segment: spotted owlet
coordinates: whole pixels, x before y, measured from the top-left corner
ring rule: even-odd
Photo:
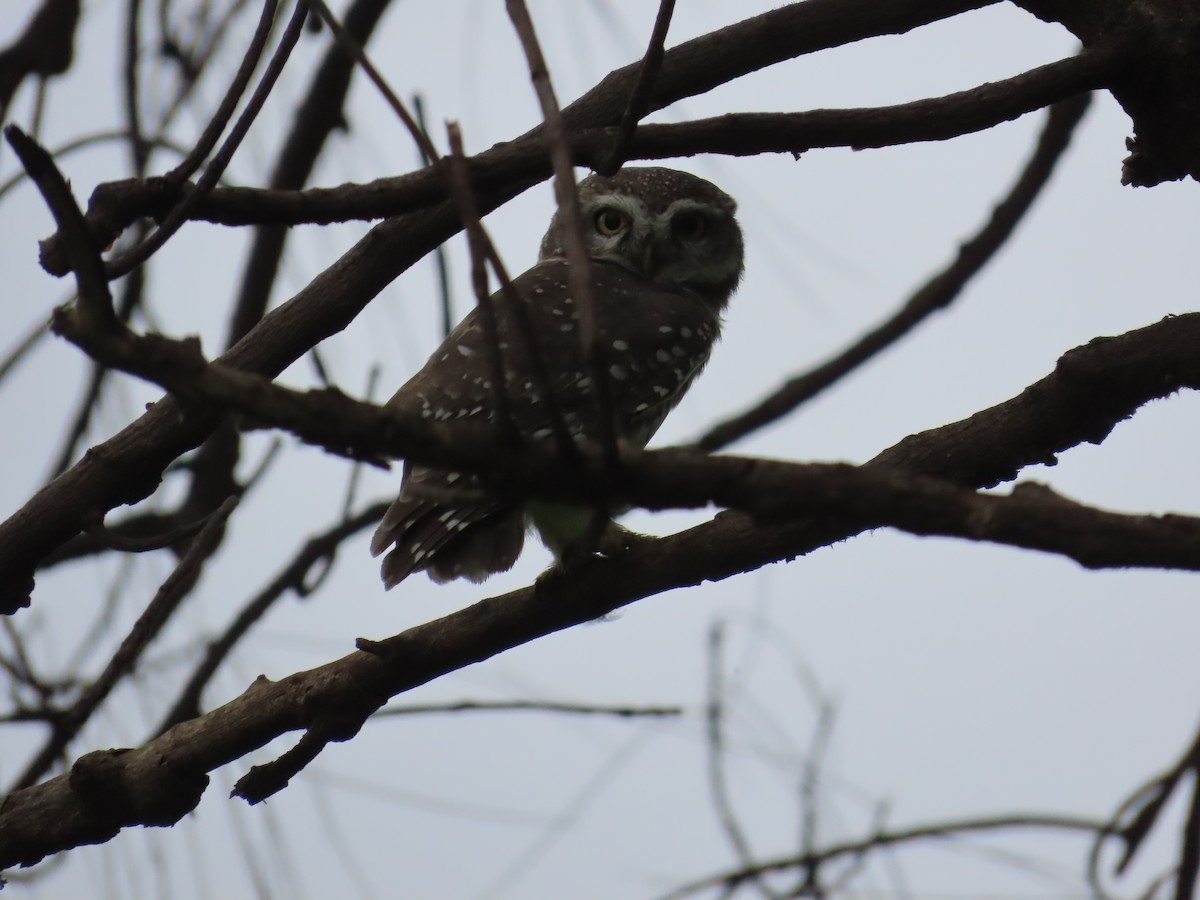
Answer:
[[[734,200],[711,183],[681,171],[646,167],[624,169],[612,177],[590,176],[578,185],[590,266],[591,298],[599,357],[589,367],[579,336],[579,306],[569,292],[562,228],[556,214],[542,243],[537,264],[512,281],[525,313],[523,327],[500,291],[490,301],[495,314],[495,345],[490,347],[479,307],[466,317],[388,403],[446,428],[478,436],[480,424],[496,423],[493,372],[503,372],[508,417],[523,439],[554,441],[555,417],[576,441],[596,440],[601,434],[592,376],[606,378],[614,436],[643,447],[706,364],[721,327],[721,315],[743,272],[743,243]],[[374,556],[386,552],[381,574],[388,589],[420,569],[441,583],[461,576],[477,582],[512,567],[521,551],[529,523],[558,555],[589,530],[591,510],[562,504],[505,499],[488,492],[479,478],[448,469],[405,463],[400,492],[375,532],[371,547]]]

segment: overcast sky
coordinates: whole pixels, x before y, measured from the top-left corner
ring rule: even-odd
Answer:
[[[819,791],[819,833],[825,840],[869,835],[883,803],[888,826],[1015,811],[1103,816],[1186,748],[1200,703],[1200,617],[1192,575],[1154,572],[1091,573],[1057,556],[879,531],[730,581],[645,599],[609,620],[546,638],[413,691],[399,703],[506,698],[685,707],[682,719],[655,721],[505,712],[387,719],[328,749],[286,790],[259,808],[226,798],[247,760],[219,770],[197,813],[170,831],[130,831],[100,847],[77,850],[29,896],[246,897],[260,895],[482,898],[649,897],[737,862],[713,812],[705,768],[704,705],[708,632],[719,621],[726,630],[730,783],[737,811],[756,856],[795,852],[800,819],[798,788],[821,700],[837,710]],[[1129,120],[1108,96],[1099,96],[1048,189],[1012,241],[950,309],[790,419],[736,445],[736,451],[797,460],[864,460],[910,433],[945,424],[1016,395],[1073,346],[1195,308],[1196,184],[1133,190],[1118,184]],[[965,139],[886,150],[677,161],[737,197],[747,243],[747,272],[711,365],[655,442],[685,441],[851,341],[894,309],[979,226],[1021,166],[1044,119],[1038,113]],[[1003,3],[902,37],[878,39],[774,67],[654,116],[668,122],[734,110],[764,111],[889,104],[963,89],[1074,53],[1071,35]],[[72,751],[139,743],[168,700],[196,636],[213,633],[284,564],[300,541],[337,518],[349,471],[345,463],[285,439],[289,451],[235,518],[227,547],[138,680]],[[369,51],[398,93],[423,92],[434,139],[444,147],[444,119],[461,121],[469,151],[517,136],[539,120],[520,49],[500,3],[397,2]],[[514,571],[480,586],[435,586],[418,576],[385,596],[365,536],[345,546],[329,584],[307,602],[285,601],[250,637],[205,698],[209,707],[238,695],[259,672],[275,678],[345,655],[358,635],[379,638],[530,581],[549,559],[532,545]],[[1131,512],[1200,512],[1195,464],[1200,404],[1189,394],[1147,406],[1106,440],[1024,473],[1084,502]],[[989,843],[1019,856],[996,858],[967,840],[891,856],[862,875],[859,896],[1048,897],[1079,896],[1087,842],[1039,835]],[[415,371],[439,340],[435,278],[428,260],[404,275],[322,351],[341,388],[361,394],[373,362],[383,364],[379,400]],[[5,463],[0,509],[8,516],[38,485],[79,392],[79,353],[58,341],[17,371],[0,395]],[[149,282],[161,329],[196,334],[216,353],[250,232],[191,224],[162,253]],[[530,4],[564,105],[644,50],[656,3],[547,1]],[[122,2],[88,2],[76,68],[51,90],[44,134],[49,146],[117,121]],[[37,268],[35,241],[53,229],[35,191],[26,186],[0,204],[5,348],[69,293]],[[417,155],[402,127],[363,82],[350,101],[349,129],[328,147],[315,184],[363,181],[412,169]],[[116,570],[111,560],[74,565],[38,578],[35,647],[48,666],[65,664]],[[259,185],[326,37],[308,35],[230,171],[232,182]],[[487,224],[512,272],[532,264],[553,203],[544,184],[489,217]],[[286,299],[339,257],[369,226],[296,229],[274,300]],[[774,4],[679,3],[668,46]],[[123,153],[104,148],[64,160],[78,197],[126,171]],[[121,378],[92,437],[99,440],[131,421],[156,391]],[[117,618],[128,624],[172,567],[163,553],[139,562]],[[1132,896],[1171,859],[1175,834],[1163,833],[1122,888]],[[41,733],[0,733],[1,775],[9,781]],[[448,244],[459,314],[469,308],[465,247],[460,237]],[[636,529],[665,534],[712,513],[628,517]],[[397,489],[398,473],[367,472],[359,496],[376,500]],[[252,438],[242,474],[263,457],[269,438]],[[282,376],[292,386],[313,383],[305,360]],[[13,121],[27,122],[32,101],[28,89],[13,104]],[[227,47],[217,71],[231,74],[242,45]],[[0,181],[14,173],[15,158],[0,148]],[[292,736],[265,749],[259,761],[291,746]]]

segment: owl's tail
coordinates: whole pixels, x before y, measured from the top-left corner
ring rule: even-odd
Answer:
[[[452,506],[409,494],[403,490],[385,514],[372,539],[371,554],[378,556],[391,548],[384,558],[380,571],[386,588],[390,589],[416,571],[426,571],[435,582],[443,583],[460,577],[478,583],[495,573],[506,571],[514,565],[523,547],[526,528],[524,513],[520,507],[485,501]]]

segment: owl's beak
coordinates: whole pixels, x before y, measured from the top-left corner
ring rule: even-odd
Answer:
[[[663,253],[658,241],[648,241],[639,257],[639,264],[642,272],[649,280],[655,280],[664,262]]]

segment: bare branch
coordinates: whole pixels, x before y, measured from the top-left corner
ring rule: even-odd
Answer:
[[[360,43],[353,38],[332,13],[322,0],[302,0],[316,13],[329,28],[344,51],[356,61],[412,136],[423,156],[432,162],[436,162],[440,156],[428,136],[369,59]]]
[[[696,444],[703,449],[713,452],[768,424],[777,421],[903,337],[934,312],[948,306],[1006,242],[1044,188],[1091,100],[1087,93],[1052,106],[1034,152],[1005,198],[996,206],[984,227],[968,241],[963,242],[951,264],[924,283],[893,316],[836,356],[806,373],[793,377],[751,409],[711,429]]]
[[[19,37],[11,44],[0,51],[0,124],[6,120],[8,107],[22,80],[32,75],[44,78],[66,72],[72,63],[74,38],[80,16],[81,6],[80,0],[44,0]]]
[[[704,92],[741,75],[787,59],[879,35],[902,32],[968,10],[990,5],[997,0],[893,0],[886,5],[867,0],[807,0],[751,18],[667,50],[650,100],[651,111]],[[363,187],[370,196],[356,212],[347,212],[341,189],[278,195],[283,207],[253,189],[237,189],[235,194],[220,193],[233,209],[222,215],[205,215],[204,219],[222,224],[273,224],[324,223],[395,216],[421,210],[446,198],[444,185],[434,172],[424,171]],[[476,158],[482,171],[472,164],[472,179],[478,192],[495,198],[484,213],[551,174],[539,128],[519,138],[499,145]],[[139,215],[162,216],[176,203],[181,187],[158,178],[143,182],[117,182],[98,188],[89,205],[100,245],[107,245]],[[640,68],[637,63],[612,72],[593,89],[563,111],[567,134],[617,127]],[[975,126],[981,129],[1096,86],[1094,71],[1081,87],[1064,71],[1064,84],[1047,72],[1036,104],[1015,112],[1010,101],[994,114],[1001,117]],[[575,162],[600,164],[613,142],[615,132],[597,131],[585,144]],[[861,109],[851,122],[837,119],[858,140],[873,133],[870,124],[878,111]],[[52,237],[43,244],[43,264],[52,275],[66,273]],[[411,191],[399,203],[379,186],[411,183]],[[137,211],[123,208],[124,200],[101,201],[102,196],[121,197],[132,190],[140,197]],[[930,110],[921,107],[907,128],[921,134],[919,118],[928,118]],[[813,121],[817,135],[832,124],[816,112]],[[936,135],[953,136],[946,122],[936,122]],[[1085,67],[1098,65],[1103,54],[1085,55]],[[638,129],[639,141],[649,129],[672,129],[680,126],[656,125]],[[663,153],[664,157],[704,151],[675,148]],[[760,119],[765,141],[774,129]],[[822,144],[800,141],[802,146],[842,146],[835,142]],[[449,236],[448,232],[430,244],[435,247]],[[960,108],[949,118],[962,117]],[[808,126],[791,126],[802,133]],[[789,144],[779,152],[795,151]]]
[[[782,113],[735,113],[683,123],[641,125],[632,139],[628,158],[647,160],[713,153],[741,156],[774,153],[799,154],[816,148],[851,147],[857,149],[878,148],[916,142],[946,140],[986,129],[1079,94],[1104,87],[1126,66],[1128,48],[1103,48],[1039,67],[1017,76],[948,95],[888,107]],[[191,211],[199,219],[225,225],[270,224],[321,224],[398,215],[417,211],[444,198],[444,187],[434,172],[426,170],[363,184],[297,191],[270,191],[248,188],[227,188],[213,191]],[[89,203],[89,224],[110,241],[140,215],[159,215],[180,189],[187,193],[195,188],[162,184],[161,179],[113,181],[98,187]],[[552,172],[538,131],[470,158],[473,185],[480,191],[499,190],[515,179],[536,182]],[[601,168],[617,134],[616,126],[587,128],[568,133],[574,163]],[[53,275],[67,272],[53,236],[43,243],[43,266]]]
[[[147,238],[135,247],[108,262],[106,266],[107,276],[111,279],[119,278],[143,263],[169,240],[188,219],[193,205],[215,187],[273,88],[300,36],[306,14],[305,0],[297,0],[293,15],[282,35],[279,43],[256,88],[225,141],[206,168],[193,191],[189,192],[176,204]],[[177,181],[169,175],[164,180],[168,182]],[[188,163],[186,159],[178,168],[182,169]]]
[[[825,864],[842,857],[856,856],[878,849],[933,839],[944,839],[981,832],[1035,829],[1093,834],[1103,833],[1107,825],[1103,822],[1080,817],[1040,814],[1018,814],[951,820],[878,833],[864,839],[830,845],[820,850],[815,859],[818,864]],[[803,854],[765,861],[749,867],[722,873],[689,883],[661,896],[660,900],[678,900],[714,888],[732,889],[767,874],[795,869],[801,871],[815,860]]]
[[[724,728],[725,696],[723,653],[724,633],[723,624],[718,621],[710,625],[708,645],[708,667],[706,709],[706,762],[710,795],[720,826],[743,868],[753,865],[754,855],[735,813],[726,776],[728,762]],[[777,896],[765,883],[757,879],[750,879],[765,898],[773,898]]]
[[[203,564],[219,544],[226,521],[237,504],[236,498],[230,498],[208,522],[192,542],[187,552],[160,588],[113,656],[102,674],[88,687],[71,707],[55,718],[51,735],[14,783],[14,790],[28,787],[36,782],[63,754],[68,746],[121,679],[132,673],[145,649],[158,634],[181,603],[198,581]]]
[[[610,716],[620,718],[669,718],[683,716],[683,707],[673,706],[616,706],[527,700],[523,701],[462,701],[444,704],[414,704],[386,706],[373,714],[372,719],[377,719],[415,715],[469,712],[499,712],[522,711],[546,712],[593,716]]]
[[[544,141],[552,163],[558,220],[567,264],[568,289],[578,311],[580,345],[590,382],[596,413],[597,441],[608,464],[614,462],[617,446],[609,374],[600,364],[600,352],[590,272],[591,260],[585,243],[577,188],[566,130],[547,66],[529,12],[523,0],[506,0],[506,8],[520,40],[544,120]]]
[[[625,162],[629,145],[641,119],[649,111],[651,91],[663,58],[664,46],[674,9],[675,0],[660,0],[659,8],[646,52],[643,57],[637,80],[631,93],[628,104],[621,120],[616,138],[605,163],[593,166],[597,172],[604,175],[613,175]]]
[[[314,567],[323,563],[329,566],[341,542],[379,521],[388,505],[386,501],[369,506],[356,515],[349,516],[335,526],[307,540],[283,569],[245,605],[221,635],[208,643],[204,655],[154,734],[160,735],[178,723],[195,718],[201,714],[200,700],[204,689],[238,643],[275,603],[290,591],[301,597],[308,596],[313,586],[306,580]]]

